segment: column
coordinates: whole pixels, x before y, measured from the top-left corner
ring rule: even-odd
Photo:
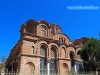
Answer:
[[[77,69],[76,62],[74,66],[75,70],[76,75],[77,73]]]
[[[47,75],[50,75],[50,60],[52,59],[48,58],[47,61]]]
[[[47,75],[50,75],[50,64],[51,63],[47,62]]]

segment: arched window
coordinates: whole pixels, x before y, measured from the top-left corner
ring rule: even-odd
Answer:
[[[47,60],[46,62],[47,49],[45,45],[42,45],[40,48],[40,57],[41,55],[40,62],[40,75],[44,75],[47,74]]]
[[[42,30],[42,36],[45,37],[46,37],[46,30]]]
[[[57,63],[56,60],[57,55],[56,57],[57,53],[56,50],[57,52],[57,48],[53,46],[51,48],[51,54],[50,67],[50,74],[52,75],[56,74],[57,70],[56,69],[57,65],[55,64]]]
[[[75,56],[75,53],[72,51],[70,51],[70,56],[71,62],[71,66],[73,69],[75,62],[75,58],[74,60]]]
[[[59,36],[59,41],[61,41],[60,38]]]
[[[47,37],[48,32],[46,31],[48,31],[48,27],[45,25],[41,25],[41,36],[46,37]]]
[[[45,46],[43,44],[40,48],[40,56],[46,57],[44,56],[46,56],[46,51],[47,51]]]
[[[70,51],[70,59],[73,60],[74,60],[75,53],[72,51]]]
[[[51,49],[51,57],[55,58],[56,56],[56,50],[53,46]]]

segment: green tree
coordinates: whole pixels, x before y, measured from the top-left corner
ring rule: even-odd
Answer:
[[[83,45],[81,49],[82,49],[81,52],[81,54],[80,55],[84,62],[85,66],[86,67],[88,71],[95,70],[96,70],[95,63],[100,61],[100,41],[96,39],[92,38],[87,42],[86,41],[85,45]]]

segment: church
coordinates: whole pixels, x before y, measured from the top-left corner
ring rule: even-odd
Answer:
[[[6,63],[6,68],[10,71],[14,70],[13,71],[21,73],[19,74],[22,75],[46,75],[44,74],[51,75],[52,73],[52,75],[56,74],[63,75],[69,74],[68,73],[73,71],[74,72],[78,72],[83,66],[83,62],[81,58],[80,59],[79,51],[82,49],[78,46],[73,44],[73,43],[69,37],[65,34],[63,33],[61,29],[58,25],[49,23],[46,21],[42,20],[38,21],[31,19],[29,20],[23,24],[22,25],[20,31],[20,38],[16,45],[15,45],[11,51]]]

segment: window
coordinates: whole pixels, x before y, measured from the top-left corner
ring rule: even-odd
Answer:
[[[42,57],[40,59],[40,75],[46,75],[47,73],[47,64],[46,57],[46,53],[47,49],[45,45],[42,45],[40,48],[40,54]]]
[[[32,46],[33,55],[35,53],[34,46]]]
[[[77,53],[77,55],[80,55],[81,54],[81,50],[80,49]]]
[[[42,30],[42,35],[45,36],[45,32],[46,34],[45,30]]]
[[[73,60],[74,60],[74,57],[75,55],[73,51],[70,51],[70,59]]]
[[[65,44],[66,40],[64,37],[64,42]]]
[[[56,75],[56,59],[51,59],[50,62],[50,74],[52,75]]]
[[[42,45],[40,49],[40,55],[44,57],[46,56],[46,47]]]
[[[45,58],[43,57],[41,57],[40,60],[40,75],[46,75],[47,73],[47,63]]]
[[[41,56],[45,56],[45,51],[42,47],[40,50],[40,54]]]
[[[59,40],[60,42],[60,37]]]
[[[70,51],[70,55],[71,63],[71,67],[73,68],[75,63],[74,59],[75,55],[73,51]]]
[[[51,48],[51,57],[55,57],[56,56],[56,52],[55,52],[54,48]]]
[[[50,67],[50,73],[51,75],[55,75],[56,73],[56,57],[57,53],[56,55],[57,48],[53,46],[51,49],[51,54]]]

